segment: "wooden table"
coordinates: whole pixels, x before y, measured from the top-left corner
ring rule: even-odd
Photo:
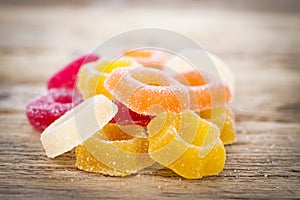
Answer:
[[[220,1],[216,3],[205,1],[201,2],[187,1],[167,4],[158,2],[142,4],[135,1],[117,2],[80,1],[72,4],[68,1],[50,3],[30,1],[26,4],[18,1],[6,2],[1,1],[0,8],[0,85],[0,199],[77,199],[88,198],[119,199],[155,199],[242,198],[285,199],[300,198],[300,103],[299,99],[300,95],[300,22],[299,1]],[[40,133],[32,129],[25,116],[24,107],[30,99],[45,92],[45,82],[48,76],[76,56],[90,51],[103,41],[120,32],[143,26],[162,27],[177,31],[186,35],[221,57],[234,71],[237,81],[237,89],[233,106],[237,117],[237,140],[235,144],[226,146],[227,154],[226,167],[220,175],[204,178],[200,180],[184,180],[166,170],[120,178],[108,177],[76,170],[74,153],[68,153],[56,159],[46,158],[39,139]]]

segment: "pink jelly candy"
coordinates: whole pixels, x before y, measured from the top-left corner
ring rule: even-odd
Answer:
[[[79,70],[82,65],[90,62],[97,61],[99,58],[99,56],[92,54],[88,55],[85,55],[78,58],[73,61],[57,72],[51,77],[49,78],[48,83],[47,85],[48,89],[55,88],[67,88],[72,89],[76,80],[76,77]]]
[[[66,89],[63,88],[59,89],[53,89],[49,90],[47,94],[36,98],[29,102],[26,107],[26,113],[28,120],[33,127],[37,129],[42,131],[46,128],[53,122],[74,106],[79,104],[82,100],[82,97],[74,90]]]
[[[142,115],[135,112],[126,107],[125,105],[118,101],[114,100],[113,102],[118,106],[118,111],[114,118],[109,122],[114,123],[116,123],[120,125],[129,125],[134,124],[139,125],[144,127],[148,125],[148,124],[151,120],[152,119],[151,116]]]

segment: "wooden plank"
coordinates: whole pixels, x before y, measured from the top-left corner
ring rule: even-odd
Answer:
[[[214,3],[202,2],[176,3],[172,10],[165,4],[158,6],[141,4],[134,1],[116,5],[93,1],[75,3],[65,2],[61,7],[55,3],[39,4],[32,3],[26,4],[1,2],[0,11],[0,131],[0,199],[80,199],[84,198],[121,199],[196,199],[200,198],[219,199],[295,199],[300,197],[300,103],[299,99],[300,51],[300,31],[298,1],[274,1],[266,8],[268,0],[243,3],[236,1],[232,3],[224,0],[214,8]],[[227,156],[225,168],[220,175],[196,180],[185,180],[177,176],[169,170],[156,166],[125,178],[109,177],[76,170],[74,152],[70,152],[55,159],[50,159],[46,157],[39,139],[40,133],[32,129],[28,123],[24,111],[25,104],[32,98],[45,92],[45,81],[49,75],[73,58],[94,48],[102,41],[117,33],[144,25],[151,26],[159,26],[182,32],[221,56],[233,70],[237,79],[237,87],[233,107],[237,117],[237,143],[226,146]],[[112,9],[120,11],[112,14]]]
[[[39,142],[39,133],[30,129],[24,115],[14,114],[1,115],[1,128],[2,132],[1,145],[1,183],[0,192],[6,197],[24,198],[29,197],[49,198],[55,196],[59,198],[64,196],[77,198],[84,197],[121,198],[150,198],[161,194],[161,199],[168,199],[173,197],[184,198],[202,197],[237,198],[245,197],[250,198],[265,198],[278,197],[291,198],[299,193],[299,174],[300,170],[299,159],[300,154],[299,147],[299,124],[290,124],[270,122],[245,121],[238,124],[238,132],[237,143],[227,147],[227,161],[225,169],[220,175],[196,181],[183,180],[167,170],[159,170],[151,173],[148,171],[125,178],[114,178],[82,172],[76,169],[74,165],[74,153],[69,153],[55,159],[47,159]],[[6,122],[14,120],[13,125]]]

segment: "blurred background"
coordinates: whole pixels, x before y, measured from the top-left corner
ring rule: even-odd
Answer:
[[[31,96],[35,96],[45,90],[45,82],[50,75],[79,55],[93,51],[99,44],[117,34],[137,28],[148,27],[155,27],[169,29],[184,34],[224,60],[230,67],[236,76],[237,84],[236,106],[245,111],[253,110],[262,106],[266,106],[261,116],[268,116],[276,109],[286,103],[294,105],[290,108],[284,107],[283,111],[289,109],[298,117],[300,112],[295,112],[295,108],[300,109],[300,103],[296,97],[300,96],[298,87],[300,83],[299,77],[300,73],[300,0],[219,0],[213,1],[205,0],[165,1],[153,0],[149,1],[127,0],[121,1],[113,0],[107,1],[85,0],[70,1],[64,0],[60,1],[8,0],[0,2],[0,82],[5,91],[12,86],[17,90],[27,85],[26,90],[34,85],[36,93]],[[274,97],[281,101],[273,101]],[[291,115],[292,120],[296,120]]]
[[[143,27],[159,27],[173,30],[186,35],[223,59],[234,68],[250,65],[255,61],[260,61],[262,68],[268,67],[270,63],[278,65],[282,62],[289,62],[289,56],[299,56],[300,10],[300,0],[222,0],[212,1],[206,0],[200,1],[192,0],[178,1],[180,0],[166,1],[153,0],[149,1],[127,0],[122,1],[112,0],[108,1],[86,0],[70,1],[66,0],[60,1],[9,0],[0,2],[0,81],[19,83],[45,81],[50,74],[78,55],[91,51],[108,38],[125,31]],[[271,61],[267,59],[275,59]]]

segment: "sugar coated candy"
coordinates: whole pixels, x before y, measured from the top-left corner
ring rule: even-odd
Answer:
[[[175,79],[185,86],[188,90],[190,94],[190,109],[196,111],[206,110],[215,107],[225,106],[223,105],[230,103],[232,99],[232,95],[230,89],[227,84],[219,80],[215,77],[209,74],[202,73],[195,70],[189,70],[180,73],[174,76]]]
[[[151,116],[139,114],[133,111],[128,108],[123,104],[120,102],[116,100],[112,101],[118,106],[118,112],[115,116],[111,121],[111,123],[116,123],[120,125],[129,125],[134,124],[145,127],[146,126],[147,126],[149,122],[150,122],[152,117]]]
[[[164,72],[153,68],[132,67],[130,68],[119,68],[110,73],[104,83],[105,88],[119,101],[135,112],[144,115],[156,115],[164,111],[182,112],[181,111],[189,108],[189,94],[185,87],[180,84],[180,83]]]
[[[81,96],[75,91],[67,89],[61,88],[63,89],[53,89],[49,90],[47,94],[36,98],[30,101],[27,105],[25,109],[28,120],[33,127],[39,130],[43,130],[47,127],[53,122],[60,117],[65,113],[81,102]]]
[[[67,112],[62,116],[45,129],[41,136],[41,141],[48,157],[55,157],[70,150],[79,145],[94,135],[98,131],[102,129],[115,115],[117,112],[117,106],[110,100],[106,97],[102,95],[97,95],[83,102],[71,110]]]
[[[78,76],[77,83],[77,87],[79,91],[83,96],[84,99],[86,99],[93,96],[98,94],[102,94],[106,96],[111,99],[112,99],[112,95],[104,88],[103,84],[108,74],[116,68],[125,67],[127,67],[135,64],[136,63],[132,60],[128,59],[118,59],[120,60],[108,61],[102,61],[99,63],[92,63],[84,65],[80,70]]]
[[[94,156],[89,153],[83,145],[78,145],[75,150],[76,160],[76,166],[80,169],[89,172],[98,173],[111,176],[127,176],[131,174],[124,171],[119,171],[107,166],[101,162],[97,160]]]
[[[80,57],[70,63],[52,76],[48,81],[48,93],[31,101],[26,107],[26,112],[29,122],[36,128],[43,131],[40,139],[48,157],[55,157],[75,148],[76,165],[80,170],[111,176],[127,176],[151,166],[156,163],[168,168],[180,176],[189,179],[196,179],[220,173],[224,167],[226,156],[224,145],[235,141],[234,115],[229,105],[232,101],[234,81],[231,71],[217,58],[213,55],[207,54],[216,66],[216,72],[220,72],[220,78],[211,74],[196,70],[190,63],[176,55],[171,59],[166,51],[151,48],[128,50],[119,54],[115,60],[98,60],[99,56],[92,54]],[[198,55],[196,51],[186,52],[190,58]]]
[[[227,106],[226,107],[212,108],[214,109],[205,110],[200,112],[200,116],[205,119],[212,122],[218,126],[220,130],[221,134],[220,135],[220,139],[222,140],[223,144],[232,144],[235,140],[235,131],[234,114],[231,108]]]
[[[81,66],[87,63],[92,62],[93,62],[99,59],[99,56],[92,54],[88,54],[90,55],[85,55],[78,58],[73,61],[64,67],[49,78],[47,85],[48,89],[55,88],[67,88],[72,89],[76,80],[77,74]]]
[[[232,72],[228,66],[219,58],[215,55],[209,52],[205,52],[205,55],[204,55],[196,49],[187,49],[180,52],[179,51],[179,55],[186,55],[185,59],[179,56],[175,55],[168,59],[166,63],[165,62],[166,69],[170,70],[170,69],[179,73],[182,72],[191,70],[195,70],[195,66],[193,66],[190,62],[194,61],[193,62],[193,64],[197,64],[197,63],[194,62],[199,62],[198,64],[200,64],[209,61],[205,59],[209,59],[209,60],[220,77],[222,81],[228,85],[232,94],[234,93],[234,89],[235,81],[234,76]],[[203,57],[201,62],[201,53]]]
[[[154,164],[154,162],[151,158],[148,153],[148,145],[149,143],[144,128],[136,129],[135,136],[132,132],[126,133],[129,129],[123,129],[122,126],[112,123],[105,126],[102,130],[98,131],[95,135],[84,142],[83,144],[90,154],[94,156],[98,161],[102,163],[108,167],[118,171],[129,173],[134,173],[138,171]],[[132,126],[130,129],[133,130]]]
[[[158,115],[148,124],[149,144],[149,153],[152,159],[161,164],[169,168],[182,177],[189,179],[197,179],[206,176],[217,174],[223,170],[226,156],[224,147],[219,137],[220,133],[217,126],[201,118],[192,111],[187,110],[182,113],[165,112]]]

